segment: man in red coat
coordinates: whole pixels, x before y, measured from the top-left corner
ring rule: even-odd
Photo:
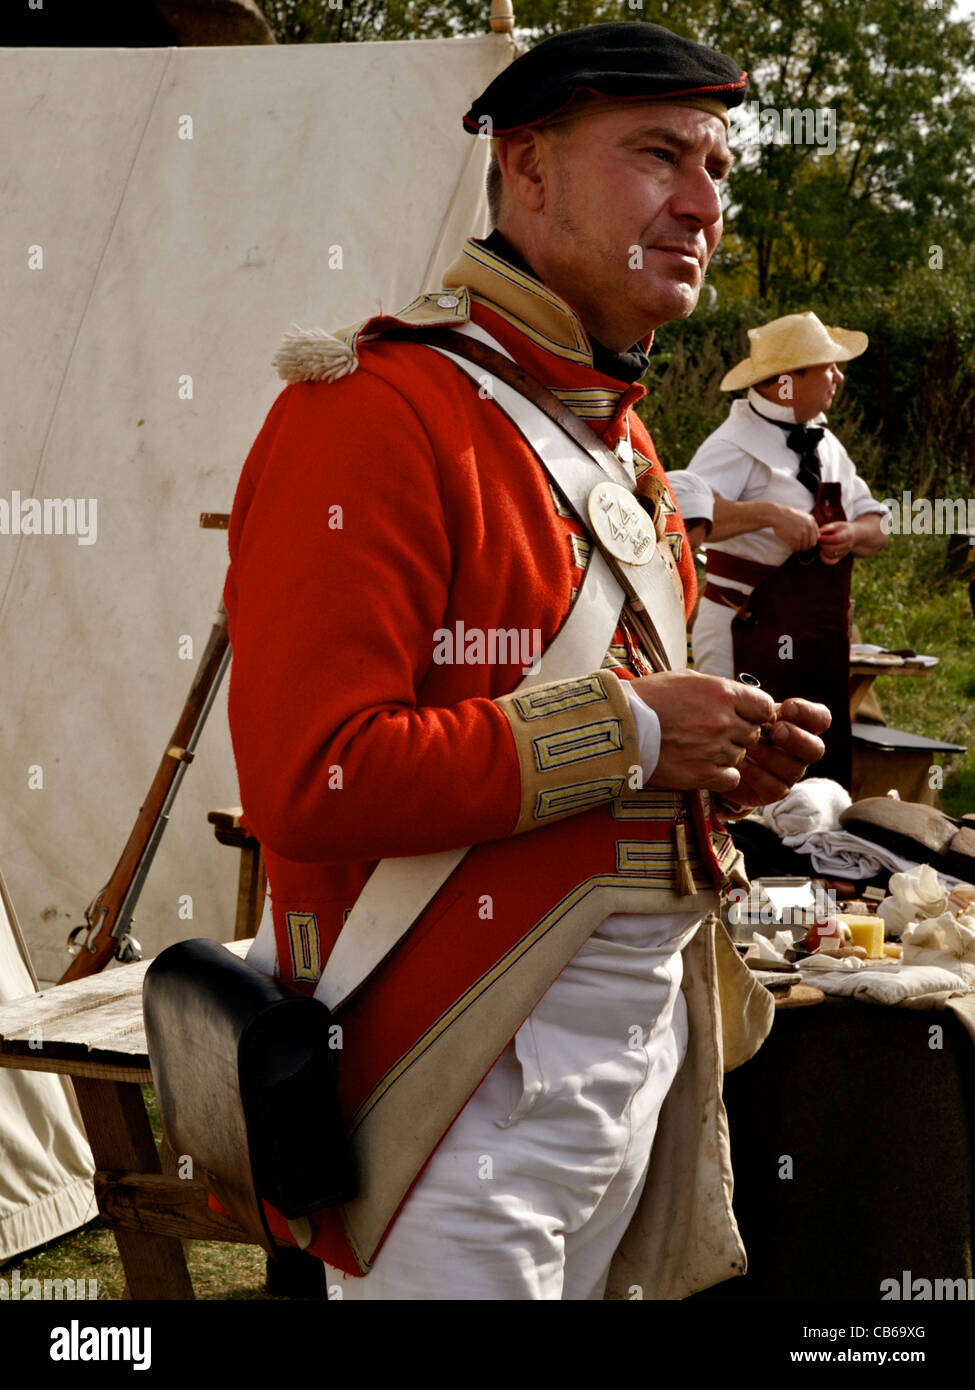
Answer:
[[[735,859],[713,797],[732,809],[777,799],[821,753],[826,710],[687,671],[655,671],[626,610],[608,645],[564,678],[515,694],[526,665],[561,632],[592,562],[593,540],[520,432],[452,361],[403,337],[411,330],[448,325],[490,340],[588,422],[632,473],[638,493],[660,498],[657,516],[689,609],[695,600],[692,560],[649,436],[633,411],[654,328],[691,312],[721,232],[720,183],[728,168],[727,109],[742,99],[746,79],[728,58],[648,24],[628,23],[578,29],[543,43],[505,69],[465,117],[466,128],[498,140],[491,182],[498,229],[485,241],[468,241],[440,290],[334,337],[316,332],[291,338],[278,358],[288,381],[248,459],[235,502],[226,600],[235,655],[229,708],[246,819],[266,848],[276,943],[259,942],[254,959],[321,993],[334,944],[368,881],[377,920],[399,911],[415,856],[461,854],[444,884],[407,916],[413,928],[341,1009],[340,1089],[360,1167],[360,1196],[298,1228],[271,1214],[276,1229],[346,1273],[345,1298],[602,1298],[608,1285],[676,1296],[742,1270],[720,1096],[721,1061],[733,1066],[754,1052],[770,1023],[770,1006],[709,918]]]

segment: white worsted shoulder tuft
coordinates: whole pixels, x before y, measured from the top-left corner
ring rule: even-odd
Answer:
[[[359,363],[353,347],[321,329],[303,329],[294,324],[294,331],[287,333],[273,360],[273,365],[281,378],[290,383],[309,381],[333,382],[353,372]]]

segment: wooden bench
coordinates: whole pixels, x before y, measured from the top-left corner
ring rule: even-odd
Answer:
[[[131,1299],[181,1300],[194,1298],[182,1241],[211,1240],[252,1244],[251,1237],[230,1219],[209,1210],[206,1190],[200,1182],[178,1176],[179,1159],[164,1141],[157,1150],[139,1083],[152,1083],[142,1014],[142,984],[148,961],[118,967],[0,1005],[0,1066],[66,1074],[72,1079],[95,1162],[95,1191],[99,1214],[115,1236]],[[777,998],[777,1009],[794,1008],[823,1001],[821,991],[796,985],[790,998]],[[226,943],[239,956],[245,955],[250,941]]]
[[[853,799],[858,800],[873,796],[884,796],[890,788],[896,788],[902,800],[940,806],[936,786],[932,786],[930,774],[935,754],[959,754],[967,751],[964,746],[920,736],[885,725],[854,721],[851,727],[853,755]]]
[[[143,1025],[142,984],[148,961],[118,967],[0,1005],[0,1067],[66,1074],[72,1078],[95,1163],[95,1192],[100,1216],[114,1232],[131,1299],[193,1300],[182,1240],[197,1239],[250,1243],[252,1239],[231,1220],[209,1210],[206,1189],[194,1179],[178,1177],[178,1159],[165,1143],[157,1150],[139,1083],[152,1083]],[[245,955],[249,940],[227,944],[237,955]]]
[[[215,809],[208,813],[207,821],[214,826],[214,834],[219,843],[241,849],[234,937],[238,941],[255,936],[264,910],[267,882],[261,844],[242,827],[242,807]]]

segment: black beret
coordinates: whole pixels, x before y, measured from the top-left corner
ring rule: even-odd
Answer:
[[[551,37],[519,56],[491,82],[463,118],[465,130],[480,135],[484,118],[489,118],[488,134],[498,136],[548,120],[582,92],[613,98],[629,99],[695,96],[711,98],[730,108],[743,102],[747,78],[734,61],[713,49],[681,37],[660,26],[639,20],[583,26]]]

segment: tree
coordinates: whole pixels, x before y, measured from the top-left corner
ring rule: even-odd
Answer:
[[[349,0],[345,8],[335,0],[257,0],[279,42],[323,42],[433,38],[487,32],[490,0],[434,0],[421,4],[414,0]],[[514,0],[517,32],[535,42],[568,29],[598,22],[650,19],[693,38],[692,16],[702,6],[700,0],[678,5],[669,0]]]
[[[838,288],[891,286],[907,267],[926,266],[935,244],[948,255],[962,251],[975,233],[975,193],[967,154],[975,143],[975,101],[969,77],[975,62],[975,31],[970,21],[952,21],[947,11],[920,0],[846,0],[821,6],[798,6],[790,0],[771,0],[757,25],[752,0],[713,0],[699,17],[699,36],[735,55],[751,75],[745,143],[730,187],[731,231],[715,270],[719,289],[724,275],[741,291],[767,298],[793,297],[802,289],[828,294]]]
[[[975,238],[975,199],[969,154],[975,145],[975,99],[969,78],[975,65],[975,29],[971,21],[953,20],[938,0],[844,0],[820,5],[770,0],[759,11],[747,0],[516,0],[516,24],[533,42],[571,27],[609,20],[651,20],[731,53],[751,75],[745,121],[738,123],[739,165],[728,184],[729,229],[711,275],[717,288],[732,297],[751,296],[776,301],[812,291],[820,296],[860,286],[889,287],[906,268],[924,266],[937,246],[947,262]],[[486,32],[489,0],[359,0],[344,7],[340,0],[259,0],[281,42],[427,38]]]

